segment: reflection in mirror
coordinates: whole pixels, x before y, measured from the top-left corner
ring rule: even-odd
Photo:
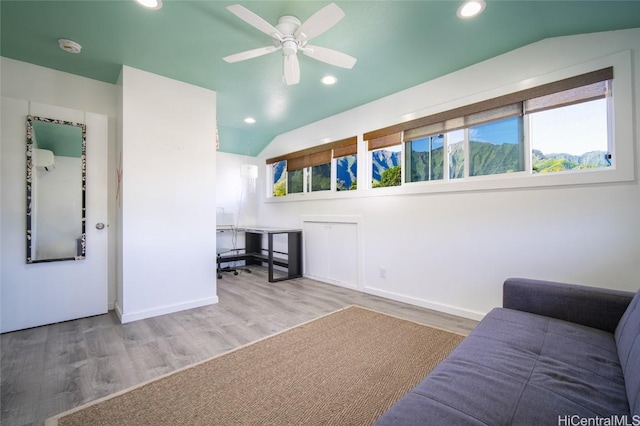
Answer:
[[[26,263],[32,263],[84,259],[86,252],[85,218],[86,166],[86,128],[84,124],[31,116],[27,116],[27,123],[27,236]]]

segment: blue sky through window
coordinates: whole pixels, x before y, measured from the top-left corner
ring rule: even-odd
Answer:
[[[530,115],[532,147],[544,153],[563,153],[578,155],[593,151],[608,151],[607,99],[600,99],[591,101],[534,113]]]
[[[444,147],[444,138],[439,135],[435,135],[437,136],[428,137],[415,140],[411,142],[411,150],[414,152],[430,152],[430,140],[433,139],[432,146],[433,150]]]
[[[273,182],[274,184],[284,178],[284,174],[286,171],[286,161],[279,161],[281,162],[277,162],[272,165],[273,169]]]
[[[519,144],[519,135],[518,128],[520,117],[513,117],[506,119],[476,126],[469,129],[470,134],[469,138],[471,141],[482,142],[488,142],[497,145],[501,145],[505,143],[514,144]]]

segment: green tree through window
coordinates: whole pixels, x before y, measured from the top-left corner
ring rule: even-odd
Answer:
[[[374,188],[379,187],[399,186],[401,183],[401,166],[397,166],[389,168],[382,173],[381,178],[379,182],[374,182],[373,186]]]

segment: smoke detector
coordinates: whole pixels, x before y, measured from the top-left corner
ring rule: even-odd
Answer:
[[[76,54],[81,52],[81,50],[82,46],[78,43],[74,41],[67,39],[59,39],[58,42],[61,49],[67,52]]]

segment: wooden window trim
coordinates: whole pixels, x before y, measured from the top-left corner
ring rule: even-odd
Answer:
[[[529,114],[556,108],[563,107],[605,98],[611,93],[606,80],[576,88],[554,93],[536,98],[529,99],[523,102],[524,106],[524,113]]]
[[[402,142],[402,132],[397,132],[399,133],[395,133],[368,140],[368,150],[371,151],[388,147],[393,146],[400,145]]]
[[[301,158],[305,158],[312,162],[317,161],[322,161],[312,165],[324,164],[331,161],[331,158],[336,158],[334,150],[342,150],[347,151],[352,148],[354,154],[357,152],[357,136],[352,137],[321,145],[294,152],[276,157],[270,158],[266,160],[266,164],[271,164],[282,161],[288,161],[288,170],[296,170],[289,168],[289,164],[292,160],[297,167],[299,164],[303,164]],[[301,168],[309,166],[309,164],[297,168]],[[327,155],[328,155],[328,161],[324,161]]]
[[[352,144],[333,148],[333,158],[338,158],[350,155],[354,155],[357,154],[357,143]]]
[[[427,126],[404,130],[404,141],[406,142],[460,129],[474,127],[479,125],[522,115],[522,103],[513,103],[496,108],[445,121],[431,124]]]
[[[293,158],[287,160],[287,170],[292,171],[301,169],[322,164],[331,163],[331,150],[324,150],[326,151],[317,152]]]

